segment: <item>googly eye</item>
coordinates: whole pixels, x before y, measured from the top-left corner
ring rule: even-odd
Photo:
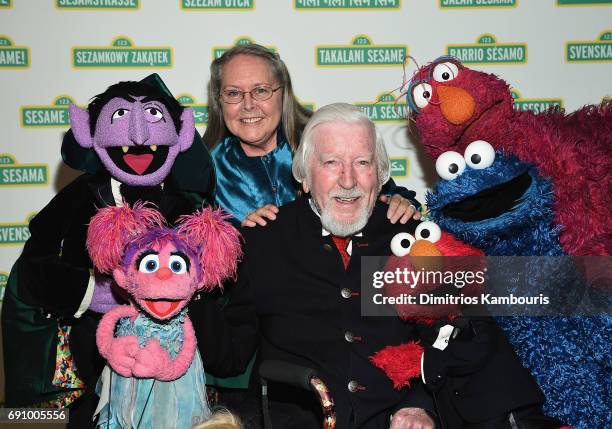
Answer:
[[[120,108],[116,110],[112,115],[111,121],[116,120],[121,118],[126,117],[129,112],[129,110],[124,108]]]
[[[493,164],[495,159],[495,151],[491,144],[483,140],[478,140],[469,144],[464,151],[464,157],[468,166],[474,169],[483,169],[487,168]]]
[[[466,166],[465,158],[458,153],[453,151],[448,151],[441,154],[437,159],[435,164],[438,175],[445,180],[453,180],[457,177],[462,174]]]
[[[158,108],[154,106],[152,106],[144,109],[147,114],[147,119],[152,122],[157,122],[161,120],[164,116],[162,111]]]
[[[434,68],[432,74],[433,79],[438,82],[446,82],[452,80],[458,76],[459,70],[457,65],[451,62],[442,62],[444,63],[437,64]]]
[[[179,255],[171,255],[169,259],[169,267],[172,272],[176,274],[182,274],[186,272],[187,270],[187,263],[183,257]]]
[[[415,231],[415,237],[418,241],[420,239],[429,241],[433,243],[437,242],[441,237],[441,230],[439,226],[435,223],[431,221],[425,221],[420,223],[417,227]]]
[[[412,96],[415,103],[418,108],[423,108],[427,106],[432,96],[432,87],[428,84],[423,82],[418,84],[413,88],[412,92]]]
[[[412,245],[416,240],[411,234],[405,232],[396,234],[392,239],[390,246],[391,250],[395,256],[401,257],[408,254]]]
[[[141,272],[148,273],[152,273],[157,271],[159,267],[159,258],[157,254],[148,254],[140,261],[138,269]]]

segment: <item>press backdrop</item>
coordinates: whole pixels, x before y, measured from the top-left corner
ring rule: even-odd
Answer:
[[[404,58],[409,54],[422,63],[452,52],[473,66],[500,75],[513,85],[518,103],[524,108],[541,109],[556,103],[571,111],[587,103],[597,103],[612,92],[612,1],[543,0],[0,0],[0,297],[7,275],[28,236],[27,220],[40,209],[76,174],[62,164],[59,152],[63,133],[68,129],[67,103],[73,102],[85,107],[90,97],[121,80],[139,80],[153,71],[159,73],[176,96],[195,108],[200,132],[206,123],[206,87],[211,59],[233,44],[251,40],[277,50],[289,67],[299,100],[314,109],[332,102],[343,101],[361,105],[380,126],[392,158],[392,174],[400,184],[417,190],[420,198],[434,179],[430,162],[407,137],[402,101],[397,107],[386,93],[402,84]],[[408,64],[409,75],[415,66]]]

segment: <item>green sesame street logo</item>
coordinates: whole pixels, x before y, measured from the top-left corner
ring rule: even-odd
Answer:
[[[562,6],[572,6],[593,5],[612,5],[612,0],[557,0],[557,5]]]
[[[255,43],[254,39],[247,36],[242,36],[237,38],[232,46],[218,46],[212,48],[212,60],[216,59],[220,57],[228,50],[235,46],[253,44]],[[267,49],[272,52],[277,52],[277,48],[273,46],[266,46]]]
[[[408,117],[408,108],[406,103],[396,103],[395,98],[391,95],[387,94],[383,94],[378,96],[375,102],[361,102],[353,103],[359,108],[374,122],[380,123],[383,122],[402,122]]]
[[[58,9],[109,9],[113,10],[130,9],[140,9],[139,0],[56,0],[55,4]]]
[[[69,105],[74,102],[71,97],[63,95],[55,98],[51,105],[29,106],[22,106],[20,109],[21,127],[41,128],[58,127],[65,127],[69,126]]]
[[[357,35],[353,39],[350,45],[327,45],[315,47],[315,57],[316,65],[322,67],[365,66],[402,66],[408,54],[408,47],[405,45],[374,45],[369,37],[365,35]]]
[[[7,186],[40,186],[48,184],[48,168],[47,164],[18,164],[13,156],[9,154],[0,154],[0,187]]]
[[[0,35],[0,68],[30,68],[30,57],[29,48],[24,46],[15,46],[11,39],[4,35]]]
[[[167,68],[172,67],[172,47],[135,47],[132,41],[126,37],[118,37],[113,40],[110,47],[96,46],[89,47],[85,46],[72,48],[72,63],[75,68]]]
[[[483,34],[478,38],[476,43],[472,44],[452,44],[447,46],[447,54],[457,58],[466,64],[523,64],[527,62],[527,44],[523,43],[498,43],[495,36],[491,34]]]
[[[192,95],[188,94],[182,94],[177,97],[177,101],[182,105],[186,107],[190,107],[193,111],[196,126],[197,125],[206,125],[208,121],[208,104],[200,104],[196,103],[195,99]]]
[[[440,0],[439,2],[440,8],[444,9],[467,8],[505,8],[516,7],[518,3],[518,0]]]
[[[407,177],[409,174],[409,160],[406,158],[390,158],[390,171],[392,177]]]
[[[612,61],[612,31],[608,30],[600,34],[598,40],[590,41],[571,41],[566,43],[566,62],[571,63],[608,62]]]
[[[541,113],[550,109],[551,108],[563,108],[563,103],[562,99],[553,98],[547,99],[525,99],[521,97],[520,93],[516,89],[512,89],[511,93],[513,100],[514,107],[518,110],[523,111],[532,111],[536,113]]]
[[[401,9],[401,0],[294,0],[294,8],[297,10],[327,10],[350,9],[381,9],[385,10],[392,9]]]
[[[5,292],[6,285],[8,281],[8,273],[1,271],[0,272],[0,303],[1,301],[2,303]]]
[[[29,221],[36,215],[33,213],[26,218],[24,223],[0,223],[0,246],[5,246],[20,245],[26,242],[30,236],[30,232],[28,227]]]
[[[253,10],[255,7],[255,0],[181,0],[181,8],[185,10],[224,10],[228,9],[235,10]]]
[[[0,0],[0,9],[5,8],[11,8],[11,0]]]

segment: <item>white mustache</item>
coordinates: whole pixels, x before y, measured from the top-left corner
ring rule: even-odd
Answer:
[[[343,189],[332,192],[330,195],[331,198],[339,198],[348,199],[357,198],[361,197],[365,195],[363,191],[364,190],[362,190],[358,188],[348,189],[350,190]]]

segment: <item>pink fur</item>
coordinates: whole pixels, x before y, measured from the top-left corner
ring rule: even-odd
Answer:
[[[180,352],[174,359],[163,349],[157,340],[151,340],[136,354],[134,365],[132,370],[134,377],[147,378],[154,378],[161,381],[171,381],[177,379],[185,373],[191,364],[196,348],[196,341],[194,329],[190,319],[186,316],[184,324],[184,342]]]
[[[137,317],[138,311],[132,306],[123,305],[114,308],[103,317],[98,326],[96,336],[96,341],[99,352],[109,363],[116,372],[125,377],[131,377],[133,373],[131,369],[134,363],[134,358],[138,350],[138,342],[136,337],[123,337],[115,338],[114,333],[116,325],[120,318],[129,317]]]
[[[391,380],[395,388],[399,389],[405,386],[410,386],[410,380],[421,376],[421,357],[424,351],[423,347],[413,341],[396,346],[389,346],[375,353],[370,359],[373,364],[382,370]]]
[[[176,316],[189,301],[196,290],[202,287],[214,288],[226,278],[235,274],[238,260],[241,253],[239,233],[223,219],[227,217],[221,210],[203,209],[193,215],[180,217],[181,225],[175,230],[163,227],[164,221],[160,213],[137,202],[132,209],[128,206],[102,208],[89,225],[87,245],[93,262],[99,270],[112,273],[119,285],[130,293],[133,304],[129,306],[119,306],[107,313],[102,319],[98,327],[96,341],[101,354],[115,371],[125,377],[152,378],[162,381],[173,381],[185,374],[192,362],[196,349],[196,338],[190,318],[186,315],[183,323],[184,341],[176,357],[172,358],[156,339],[149,339],[143,347],[139,347],[138,338],[134,336],[115,337],[115,329],[120,319],[125,317],[136,318],[140,310],[161,323]],[[167,265],[173,250],[179,244],[183,245],[194,269],[181,273],[173,273]],[[133,261],[143,250],[154,250],[160,264],[157,270],[147,271],[134,266]],[[154,300],[172,301],[175,306],[171,312],[157,311]],[[129,261],[124,261],[124,251],[129,247]]]
[[[94,265],[103,273],[111,273],[114,268],[120,265],[125,246],[129,241],[153,226],[162,226],[164,222],[163,216],[156,210],[146,207],[144,203],[137,202],[131,209],[127,204],[121,207],[108,207],[100,209],[92,219],[88,229],[88,233],[86,245]]]
[[[220,209],[214,210],[210,208],[205,208],[191,215],[187,215],[180,218],[180,225],[178,230],[192,246],[201,248],[200,255],[200,262],[204,272],[202,282],[202,286],[206,288],[221,287],[222,280],[235,276],[238,261],[241,256],[240,235],[237,230],[224,220],[230,217]]]

